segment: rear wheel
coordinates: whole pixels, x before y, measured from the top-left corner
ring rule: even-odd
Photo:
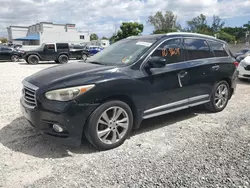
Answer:
[[[27,60],[29,64],[38,64],[39,62],[39,57],[36,55],[30,55]]]
[[[68,62],[69,59],[67,55],[60,55],[58,59],[58,62],[61,64],[69,63]]]
[[[205,105],[206,109],[211,112],[219,112],[223,110],[227,106],[229,98],[230,98],[230,91],[228,83],[225,81],[221,81],[216,84],[215,85],[213,89],[211,97],[210,102]]]
[[[81,59],[85,62],[86,61],[88,56],[86,54],[82,54],[82,55]]]
[[[112,149],[121,145],[127,138],[132,129],[133,121],[133,115],[131,110],[129,106],[125,103],[121,101],[110,101],[104,103],[93,112],[88,121],[85,127],[84,132],[89,142],[96,147],[102,150]]]
[[[16,55],[12,55],[11,57],[11,61],[14,62],[15,62],[19,61],[19,57]]]

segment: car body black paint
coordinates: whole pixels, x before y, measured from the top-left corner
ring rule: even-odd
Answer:
[[[22,54],[24,53],[15,49],[13,49],[7,46],[0,46],[0,60],[4,60],[7,61],[12,59],[10,58],[14,55],[19,56],[17,57],[22,58]]]
[[[134,62],[128,65],[103,65],[79,62],[56,66],[41,71],[26,78],[22,83],[37,86],[36,95],[37,104],[34,108],[30,108],[25,104],[24,97],[21,98],[21,105],[24,114],[31,123],[40,129],[47,135],[52,135],[67,144],[79,145],[83,131],[83,128],[90,114],[104,101],[111,99],[119,99],[124,101],[130,105],[133,111],[135,119],[135,123],[134,127],[138,129],[142,120],[169,112],[204,103],[209,100],[212,88],[217,81],[224,80],[228,81],[233,93],[236,86],[236,68],[234,64],[234,58],[229,55],[226,57],[213,57],[202,59],[188,60],[187,55],[183,53],[183,61],[169,64],[162,68],[155,68],[147,69],[147,63],[150,53],[159,45],[165,41],[175,38],[180,38],[182,42],[184,38],[211,40],[226,45],[225,42],[209,37],[193,34],[176,34],[142,36],[130,37],[123,40],[146,39],[154,39],[155,43],[151,46]],[[74,86],[86,85],[93,84],[97,86],[80,96],[71,101],[67,102],[50,101],[44,97],[45,92],[56,89]],[[67,132],[62,134],[56,133],[50,126],[55,123],[63,125]],[[182,43],[184,51],[186,46]]]

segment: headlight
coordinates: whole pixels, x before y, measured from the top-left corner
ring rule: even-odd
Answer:
[[[45,97],[50,100],[63,101],[68,101],[73,99],[81,94],[85,93],[86,92],[95,86],[94,83],[93,85],[89,85],[73,87],[60,89],[50,91],[45,93]]]

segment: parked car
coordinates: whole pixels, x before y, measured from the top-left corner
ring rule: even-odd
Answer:
[[[89,52],[85,47],[86,46],[75,45],[73,46],[71,46],[70,49],[70,58],[83,59],[81,60],[86,61],[87,59],[87,58],[91,56]]]
[[[250,50],[246,52],[246,53],[238,55],[236,58],[237,62],[239,62],[245,58],[246,57],[250,55]]]
[[[70,57],[70,51],[69,44],[67,43],[43,43],[39,48],[32,50],[24,52],[23,57],[24,60],[29,64],[38,64],[40,60],[41,61],[54,61],[61,64],[68,63],[68,61]]]
[[[245,57],[243,60],[241,60],[237,69],[238,71],[238,76],[239,80],[243,80],[242,81],[246,80],[250,80],[250,56]]]
[[[20,101],[23,114],[31,124],[41,130],[45,136],[59,140],[68,145],[80,145],[83,133],[90,143],[96,147],[103,150],[115,148],[122,144],[128,137],[132,129],[139,129],[142,120],[185,109],[200,105],[204,105],[208,111],[216,113],[221,111],[226,107],[236,88],[237,72],[237,63],[229,50],[226,42],[206,35],[180,32],[156,35],[128,37],[115,43],[88,59],[86,63],[72,63],[45,69],[28,77],[23,80],[23,95]]]
[[[103,47],[99,46],[87,46],[86,44],[85,49],[89,52],[90,56],[92,56],[98,53],[104,49]]]
[[[10,61],[15,62],[19,61],[20,58],[21,60],[23,52],[17,50],[9,47],[7,46],[0,46],[0,60]]]
[[[243,55],[250,52],[250,49],[249,48],[245,48],[243,49],[238,52],[234,54],[235,59],[236,58],[240,55]]]

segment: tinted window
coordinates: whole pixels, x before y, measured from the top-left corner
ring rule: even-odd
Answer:
[[[68,49],[69,47],[70,46],[66,43],[62,43],[58,44],[55,45],[57,45],[57,49]]]
[[[55,48],[55,45],[53,44],[48,44],[46,45],[47,49],[52,50],[56,49]]]
[[[221,57],[228,56],[228,55],[223,46],[223,44],[217,42],[211,41],[207,41],[211,49],[213,50],[216,57]]]
[[[183,50],[182,46],[181,39],[171,39],[163,43],[155,50],[151,56],[161,56],[165,58],[166,58],[168,64],[179,62],[183,61]]]
[[[186,51],[188,60],[192,60],[206,58],[214,57],[214,56],[208,45],[206,41],[201,39],[193,39],[189,38],[191,39],[184,39],[184,44]]]

